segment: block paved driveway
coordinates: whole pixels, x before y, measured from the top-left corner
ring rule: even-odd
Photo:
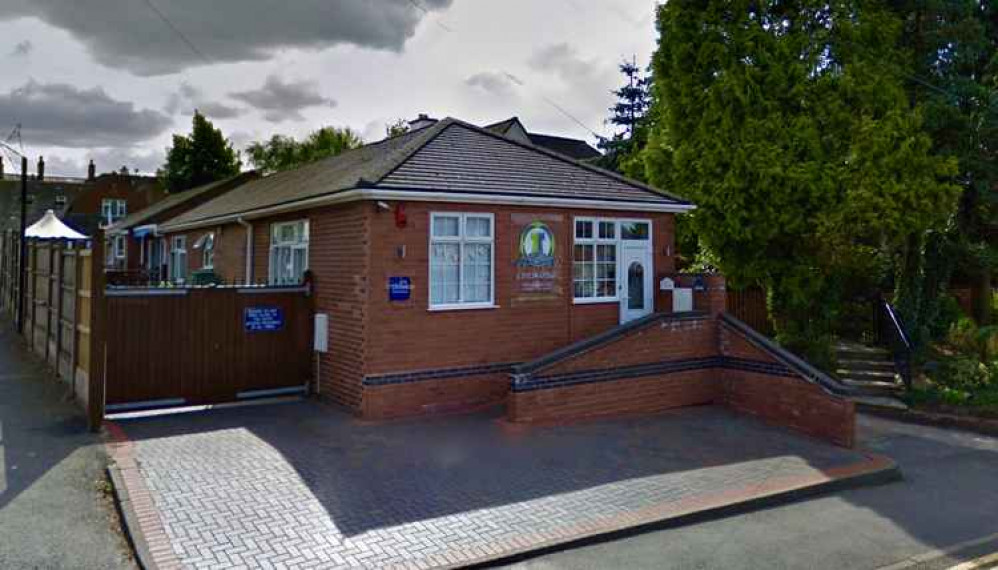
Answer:
[[[657,416],[544,427],[507,424],[498,413],[375,424],[364,423],[330,407],[308,401],[114,422],[132,443],[127,446],[161,520],[168,559],[183,567],[429,567],[466,564],[663,518],[720,501],[828,478],[825,474],[867,461],[861,453],[833,447],[719,408],[692,408]]]

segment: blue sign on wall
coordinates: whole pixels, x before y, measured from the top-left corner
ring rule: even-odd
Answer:
[[[244,310],[244,327],[247,332],[263,332],[278,331],[282,329],[284,325],[284,317],[282,309],[278,307],[261,306],[259,307],[249,307]]]
[[[410,277],[389,277],[389,297],[391,301],[404,301],[410,299],[412,286]]]

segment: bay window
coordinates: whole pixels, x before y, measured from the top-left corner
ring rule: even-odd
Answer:
[[[494,305],[494,216],[490,214],[450,213],[431,213],[429,283],[430,309],[490,307]]]
[[[271,240],[269,262],[269,284],[274,285],[296,285],[301,283],[305,272],[308,268],[309,228],[309,220],[300,220],[291,222],[271,224]]]

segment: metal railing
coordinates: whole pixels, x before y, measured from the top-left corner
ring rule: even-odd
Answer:
[[[879,308],[883,318],[877,319],[879,327],[877,338],[891,351],[897,372],[901,377],[906,388],[910,388],[912,381],[912,357],[913,353],[911,340],[905,329],[902,319],[895,309],[888,301],[881,299],[879,303]]]

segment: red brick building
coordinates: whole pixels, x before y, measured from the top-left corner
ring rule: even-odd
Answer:
[[[513,415],[530,407],[510,382],[530,363],[570,350],[586,351],[590,339],[647,323],[672,310],[669,278],[675,278],[675,215],[694,209],[689,202],[532,144],[449,118],[305,167],[255,180],[159,225],[166,239],[172,267],[204,266],[204,255],[193,247],[212,240],[212,269],[229,281],[296,286],[310,272],[316,313],[328,315],[328,351],[321,354],[316,385],[321,397],[346,406],[365,417],[382,418],[464,409],[507,402]],[[707,280],[700,301],[701,308],[713,308],[697,336],[672,335],[683,361],[712,358],[700,368],[723,370],[719,325],[714,315],[723,310],[723,280]],[[722,401],[736,392],[720,390],[724,374],[695,387],[696,400]],[[615,355],[629,355],[629,348],[618,346]]]

